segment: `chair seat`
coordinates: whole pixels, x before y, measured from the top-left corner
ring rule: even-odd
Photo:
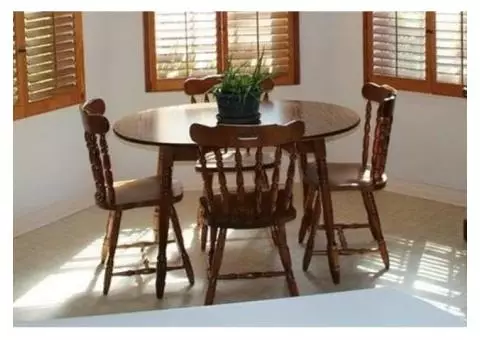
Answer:
[[[250,150],[248,153],[247,150],[241,150],[242,162],[242,169],[246,171],[253,171],[255,168],[255,158],[256,150]],[[236,171],[235,149],[229,149],[225,152],[222,152],[222,156],[223,166],[226,171]],[[269,169],[274,167],[274,157],[269,153],[263,151],[262,166],[263,169]],[[212,152],[206,154],[207,168],[213,171],[217,171],[217,165],[214,153]],[[201,165],[199,161],[197,161],[195,167],[196,171],[201,171]]]
[[[374,183],[371,178],[371,167],[369,164],[364,171],[360,163],[327,163],[328,170],[329,184],[331,190],[357,190],[361,188],[366,188],[376,190],[383,188],[387,182],[387,177],[385,173],[381,175],[381,180]],[[306,168],[304,182],[310,185],[318,186],[319,184],[317,169],[316,164],[309,162]]]
[[[116,203],[115,205],[119,208],[126,209],[144,206],[153,206],[157,205],[160,199],[160,188],[161,178],[157,176],[153,176],[145,178],[121,181],[116,181],[114,184]],[[172,201],[175,203],[181,200],[183,196],[183,186],[181,182],[177,180],[172,180]]]
[[[205,197],[200,197],[200,203],[205,210],[205,216],[210,226],[215,226],[219,228],[244,229],[248,229],[265,228],[276,224],[288,223],[296,218],[296,211],[292,204],[288,204],[287,208],[285,208],[285,203],[287,199],[285,190],[279,188],[278,192],[276,213],[271,215],[270,210],[272,202],[271,198],[270,191],[266,191],[262,192],[261,206],[259,215],[255,215],[256,207],[255,191],[248,191],[245,193],[243,207],[242,211],[235,210],[228,213],[223,212],[223,202],[220,194],[215,194],[214,197],[212,211],[207,208],[207,201]],[[239,207],[239,205],[236,193],[230,193],[229,200],[229,207],[234,209]]]

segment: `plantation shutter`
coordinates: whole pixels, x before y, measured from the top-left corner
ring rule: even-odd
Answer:
[[[388,84],[400,90],[420,92],[461,97],[463,88],[467,80],[467,19],[466,12],[364,12],[364,70],[365,80],[383,84]]]
[[[217,73],[217,29],[216,12],[155,12],[154,28],[156,65],[157,79],[167,79],[186,78],[190,76],[203,76]]]
[[[15,117],[20,118],[80,103],[84,99],[83,68],[83,55],[81,21],[81,14],[74,12],[14,12],[15,23],[14,28],[14,53],[17,57],[17,63],[14,68],[14,94],[17,89],[17,98],[14,98],[15,102],[21,102],[20,106],[14,107]]]
[[[256,64],[257,59],[264,51],[264,56],[263,63],[266,70],[273,73],[276,77],[276,84],[287,83],[294,83],[297,76],[295,66],[296,43],[294,30],[295,24],[295,15],[291,12],[226,12],[227,39],[228,46],[225,50],[225,59],[230,57],[233,65],[238,66],[243,65],[249,68],[253,68]]]
[[[184,80],[189,77],[199,77],[217,74],[224,71],[229,54],[235,66],[246,64],[253,66],[264,48],[264,64],[268,71],[275,73],[275,84],[297,84],[299,76],[298,65],[298,12],[144,12],[144,23],[146,87],[148,91],[159,91],[182,90]]]
[[[271,72],[275,72],[284,73],[288,72],[289,59],[288,22],[288,12],[227,12],[228,19],[227,23],[228,31],[228,53],[232,58],[233,65],[241,65],[245,64],[254,67],[257,59],[264,49],[264,62]]]
[[[15,26],[15,21],[13,21],[13,105],[16,105],[18,102],[18,91],[19,93],[18,86],[18,85],[16,61],[17,54],[16,56],[16,46],[15,39],[16,41]]]
[[[463,85],[467,83],[467,16],[465,12],[451,13],[445,13],[437,12],[435,21],[436,35],[436,81],[444,83]]]
[[[373,56],[373,75],[422,80],[426,80],[426,23],[425,12],[373,12],[372,17],[372,35],[373,46],[372,50]]]
[[[76,71],[75,44],[75,38],[73,13],[37,12],[25,12],[25,40],[27,60],[28,98],[29,103],[53,97],[57,93],[76,86],[77,82]]]

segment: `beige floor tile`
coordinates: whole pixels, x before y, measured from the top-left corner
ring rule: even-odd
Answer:
[[[194,267],[196,284],[190,287],[183,271],[168,272],[165,298],[159,302],[155,296],[154,275],[139,277],[114,277],[109,296],[102,296],[103,270],[98,267],[100,250],[107,216],[106,212],[93,207],[14,239],[14,318],[21,321],[180,307],[203,304],[205,285],[206,255],[200,251],[199,233],[194,229],[198,192],[187,192],[178,207],[186,245]],[[462,237],[462,223],[465,213],[464,208],[387,192],[379,192],[376,196],[384,232],[390,252],[391,269],[385,272],[379,255],[375,254],[341,257],[341,284],[336,286],[331,282],[326,257],[314,256],[308,273],[301,270],[304,246],[298,244],[297,239],[301,208],[297,220],[287,225],[288,240],[296,279],[302,295],[385,286],[393,287],[420,297],[439,307],[457,315],[466,316],[467,305],[466,268],[466,246]],[[222,271],[259,270],[281,266],[266,230],[245,232],[229,232]],[[221,303],[287,297],[287,289],[283,278],[234,281],[219,281],[215,303]],[[121,241],[152,238],[152,209],[139,209],[126,212],[122,222]],[[366,221],[362,200],[358,193],[334,193],[335,220],[340,221]],[[115,266],[140,267],[140,251],[130,249],[117,251]],[[347,233],[347,238],[352,245],[371,245],[370,233],[366,230]],[[169,261],[179,260],[175,244],[171,244],[168,249]],[[316,240],[317,247],[325,246],[325,238],[320,232]],[[151,258],[155,259],[156,249],[150,249]],[[295,196],[299,197],[299,187]]]

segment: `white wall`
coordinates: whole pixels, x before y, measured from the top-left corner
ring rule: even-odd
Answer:
[[[466,191],[466,103],[464,99],[400,92],[397,103],[388,162],[388,171],[391,179],[416,184],[425,184]],[[14,122],[14,217],[30,213],[55,203],[84,197],[92,188],[78,112],[75,107],[20,121]],[[142,16],[140,12],[84,13],[84,29],[87,97],[104,97],[107,103],[107,115],[112,122],[125,115],[149,107],[187,103],[189,99],[181,93],[145,93],[144,81],[143,36]],[[360,12],[308,12],[300,14],[300,47],[301,85],[280,87],[274,91],[273,99],[297,99],[326,101],[347,106],[363,115],[363,102],[359,92],[363,82],[362,45],[362,16]],[[110,135],[110,147],[117,178],[151,175],[155,171],[156,157],[154,149],[125,143]],[[347,137],[332,141],[328,147],[329,160],[345,160],[360,159],[360,129]],[[187,187],[199,187],[200,181],[188,165],[176,166],[174,175],[181,178]]]
[[[14,121],[13,136],[13,152],[14,170],[13,187],[14,225],[14,236],[57,218],[63,217],[67,213],[84,208],[93,202],[93,187],[78,107],[74,106],[20,120]],[[85,74],[87,95],[105,96],[108,82],[103,71],[108,62],[105,51],[108,47],[105,42],[108,37],[104,35],[103,17],[102,13],[86,13],[83,17],[84,28]]]

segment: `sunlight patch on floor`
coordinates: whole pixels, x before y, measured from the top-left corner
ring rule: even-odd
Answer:
[[[72,259],[60,266],[56,273],[47,276],[26,293],[15,301],[13,305],[14,308],[35,307],[44,307],[64,304],[78,295],[94,293],[100,297],[103,289],[104,269],[100,264],[100,253],[103,241],[103,236],[93,241],[72,257]],[[140,248],[130,248],[126,249],[117,249],[114,262],[114,272],[120,270],[138,268],[142,267]],[[143,228],[122,229],[119,238],[119,244],[153,239],[153,231]],[[152,274],[152,280],[148,280],[148,284],[145,284],[143,279],[135,279],[135,277],[113,276],[110,291],[112,292],[117,289],[130,287],[135,290],[135,280],[140,285],[155,286],[154,274]],[[176,276],[169,271],[166,280],[168,285],[183,284],[188,284],[188,279],[184,276]],[[167,259],[175,261],[179,256],[176,245],[172,243],[167,246]],[[183,231],[186,249],[191,246],[194,236],[193,229]],[[156,247],[152,245],[148,252],[152,255],[154,263],[157,254]]]
[[[78,294],[85,293],[90,287],[92,278],[90,270],[76,270],[68,272],[52,274],[48,276],[12,304],[14,308],[20,307],[40,307],[65,303],[71,298]],[[95,291],[100,291],[95,289],[91,289]]]

